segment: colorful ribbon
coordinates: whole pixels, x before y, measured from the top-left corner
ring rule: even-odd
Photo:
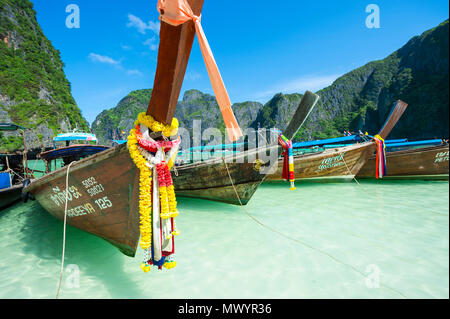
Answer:
[[[284,150],[282,154],[283,158],[283,169],[282,178],[290,182],[291,184],[290,190],[296,190],[295,186],[294,165],[293,150],[292,141],[288,140],[284,135],[280,134],[278,138],[278,143],[282,146]]]
[[[135,134],[138,141],[139,146],[140,146],[149,151],[155,153],[157,152],[158,148],[163,148],[166,152],[170,150],[175,147],[178,147],[181,141],[181,139],[179,138],[173,141],[167,140],[158,141],[148,140],[143,137],[140,127],[139,123],[138,125],[135,126]]]
[[[384,178],[382,177],[386,175],[386,150],[385,143],[384,139],[380,136],[375,134],[374,139],[374,140],[377,146],[376,161],[376,178],[379,179]]]
[[[157,8],[160,13],[160,20],[174,26],[180,25],[190,20],[194,22],[197,36],[205,63],[218,104],[221,110],[227,131],[227,135],[231,141],[235,141],[243,135],[231,108],[231,102],[221,76],[213,55],[203,30],[200,22],[201,17],[195,15],[186,0],[158,0]]]

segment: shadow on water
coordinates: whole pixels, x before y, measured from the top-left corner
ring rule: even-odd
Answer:
[[[102,239],[67,225],[66,238],[65,265],[74,264],[78,266],[81,274],[80,285],[83,285],[84,276],[97,278],[105,287],[111,298],[122,298],[142,296],[142,291],[136,286],[136,282],[126,273],[124,268],[126,256],[122,255],[117,249]],[[16,217],[18,225],[20,239],[24,244],[23,251],[25,255],[31,254],[41,259],[53,261],[59,270],[62,253],[63,223],[50,215],[35,201],[27,204],[20,203],[7,210],[18,210],[17,205],[22,205]],[[55,275],[55,294],[59,275],[59,271]],[[60,296],[64,299],[64,284]],[[117,283],[122,286],[127,289],[118,289]],[[90,297],[82,295],[75,298]],[[12,213],[6,210],[5,214]],[[67,271],[63,275],[67,277]]]

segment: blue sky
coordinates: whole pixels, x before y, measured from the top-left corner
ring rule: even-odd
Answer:
[[[333,1],[329,0],[303,1],[298,0],[272,1],[231,1],[205,0],[202,15],[202,24],[232,101],[241,102],[250,100],[265,103],[276,93],[302,93],[307,89],[315,91],[329,85],[338,77],[373,60],[382,59],[405,44],[410,38],[431,28],[448,18],[449,6],[448,1],[434,0]],[[155,0],[112,1],[100,0],[32,0],[41,27],[56,49],[60,50],[67,78],[72,83],[72,93],[85,118],[90,122],[104,109],[113,107],[132,90],[152,87],[156,65],[159,23]],[[213,94],[198,44],[195,40],[180,98],[185,90],[196,89]],[[366,28],[366,7],[374,2],[380,9],[380,28]],[[70,4],[77,4],[80,10],[80,28],[66,28],[66,7]]]

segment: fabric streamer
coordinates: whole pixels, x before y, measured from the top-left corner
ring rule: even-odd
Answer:
[[[385,177],[387,171],[386,168],[386,148],[384,139],[380,136],[375,134],[374,139],[374,140],[377,146],[376,161],[376,179],[381,179],[384,175]]]
[[[291,185],[290,190],[294,190],[296,189],[295,184],[294,167],[293,150],[292,141],[287,139],[284,135],[280,134],[278,138],[279,145],[280,144],[283,148],[283,154],[282,152],[283,160],[283,167],[282,178],[290,182]]]
[[[160,13],[160,20],[174,26],[180,25],[188,21],[192,20],[194,23],[199,44],[216,98],[224,120],[228,136],[231,141],[235,141],[241,137],[242,133],[231,108],[231,102],[221,76],[210,47],[200,22],[201,17],[194,14],[187,1],[188,0],[158,0],[157,8]]]

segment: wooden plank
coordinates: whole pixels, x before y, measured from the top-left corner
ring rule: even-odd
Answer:
[[[151,99],[147,111],[147,115],[152,115],[156,120],[165,124],[170,124],[174,115],[186,70],[194,38],[195,34],[195,27],[193,22],[189,21],[179,26],[173,26],[161,21],[160,37],[160,41],[158,53],[158,61]],[[196,16],[200,16],[204,0],[187,0]]]
[[[311,112],[319,100],[319,96],[309,91],[306,91],[300,102],[300,103],[295,113],[283,134],[287,139],[291,140],[295,135],[304,123]]]

